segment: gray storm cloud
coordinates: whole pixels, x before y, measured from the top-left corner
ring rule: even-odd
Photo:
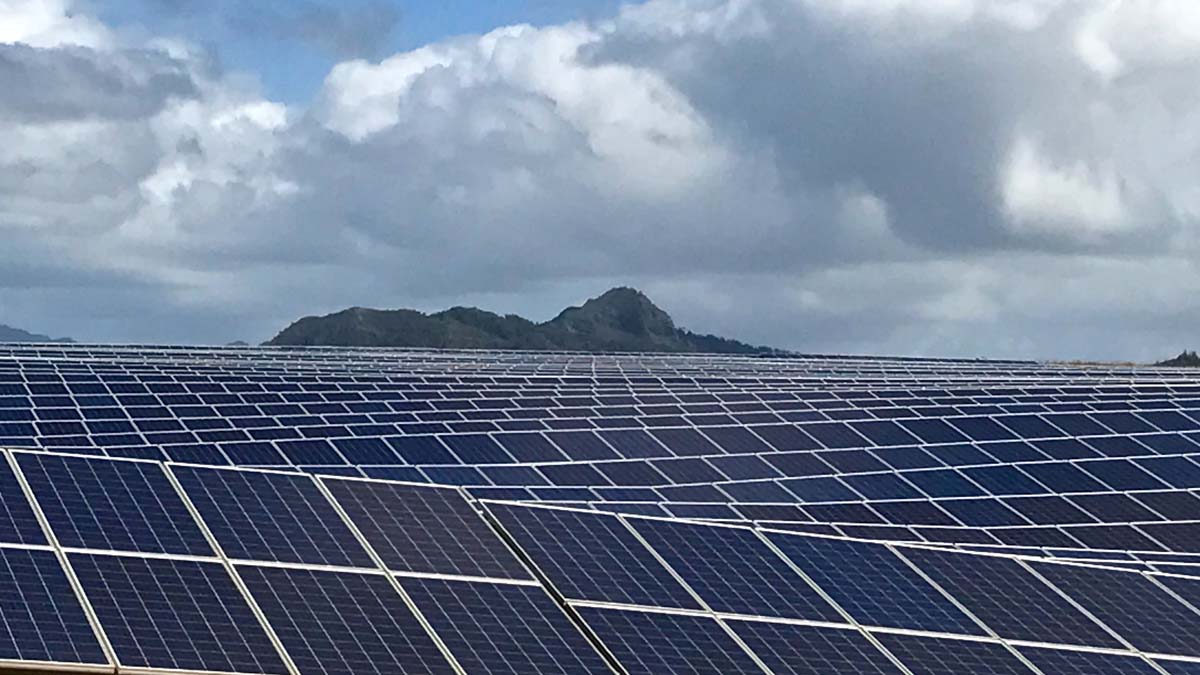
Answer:
[[[220,73],[196,47],[165,38],[132,45],[64,4],[0,0],[0,218],[7,246],[0,253],[0,321],[87,339],[212,341],[264,338],[296,316],[354,305],[434,307],[472,301],[540,318],[611,283],[637,283],[689,327],[785,347],[817,350],[1005,356],[1151,358],[1194,344],[1200,180],[1200,9],[1190,2],[1029,0],[651,0],[599,22],[503,27],[375,60],[336,64],[310,104],[288,106],[265,99],[243,76]],[[42,85],[27,93],[11,82]]]

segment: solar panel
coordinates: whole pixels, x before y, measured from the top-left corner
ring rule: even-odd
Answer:
[[[569,599],[698,609],[699,605],[695,599],[617,517],[562,510],[489,503],[488,509],[561,593]]]
[[[877,544],[804,536],[772,534],[768,538],[859,624],[972,635],[985,635],[982,629],[888,548]]]
[[[300,672],[328,675],[388,674],[400,672],[451,673],[455,671],[400,594],[384,575],[250,566],[241,566],[237,570]]]
[[[473,497],[548,501],[596,511],[677,516],[874,539],[943,541],[1045,557],[1106,560],[1111,565],[1187,572],[1200,552],[1199,444],[1200,388],[1180,371],[1131,367],[800,356],[787,358],[310,349],[0,346],[0,442],[100,456],[295,468],[317,475],[367,476],[466,485]],[[355,496],[344,503],[357,526],[349,526],[320,490],[292,493],[272,481],[316,486],[304,478],[245,478],[264,486],[215,486],[217,470],[192,467],[175,471],[207,478],[180,480],[224,553],[275,568],[297,565],[373,567],[359,534],[399,571],[478,578],[533,578],[470,506],[418,509]],[[1118,650],[1123,644],[1023,566],[951,553],[927,554],[913,562],[1003,638]],[[158,491],[104,479],[66,507],[53,501],[80,488],[55,476],[35,494],[68,547],[215,558],[185,507],[153,504],[160,494],[173,502],[171,484]],[[696,608],[692,594],[654,557],[628,538],[597,557],[583,531],[540,522],[515,538],[565,597]],[[708,529],[693,542],[659,542],[683,559],[672,564],[710,602],[783,619],[840,620],[779,555],[717,549],[712,562],[696,562],[729,528]],[[922,630],[957,631],[924,607],[945,600],[893,562],[841,566],[821,587],[905,589],[847,596],[845,605],[859,619]],[[0,544],[47,544],[17,478],[0,469]],[[1192,627],[1160,614],[1153,596],[1117,632],[1137,631],[1144,611],[1148,630],[1186,635]],[[1108,588],[1083,585],[1092,602],[1115,605]],[[1182,582],[1159,581],[1186,599],[1194,593]],[[1166,659],[1170,671],[1192,662]],[[771,571],[781,561],[791,577]]]
[[[418,578],[401,578],[401,584],[456,659],[467,672],[500,675],[611,673],[605,661],[544,590],[536,586]]]
[[[727,623],[749,648],[777,675],[898,675],[902,672],[884,653],[857,630],[848,628],[832,628],[772,622],[734,620]]]
[[[1146,577],[1139,574],[1093,567],[1033,562],[1034,569],[1135,647],[1147,652],[1200,656],[1200,615],[1176,600]]]
[[[71,553],[69,559],[122,666],[179,670],[275,674],[288,672],[280,656],[223,565],[211,562]]]
[[[1052,673],[1064,675],[1155,675],[1159,673],[1151,664],[1134,654],[1114,654],[1027,647],[1023,647],[1019,650],[1034,666],[1045,673]]]
[[[211,546],[159,464],[145,462],[117,461],[36,453],[18,453],[16,459],[60,544],[65,547],[196,555],[214,555]]]
[[[1000,637],[1019,640],[1042,641],[1051,634],[1057,642],[1119,649],[1123,645],[1106,630],[1011,558],[938,551],[927,549],[904,547],[899,551]]]
[[[47,543],[46,537],[11,467],[5,462],[0,462],[0,542],[35,545]]]
[[[3,548],[0,552],[0,659],[77,664],[107,664],[107,659],[78,599],[56,555],[50,551]]]
[[[797,618],[842,622],[842,617],[783,560],[751,531],[739,528],[716,527],[649,519],[630,519],[630,523],[704,601],[716,611],[740,614]]]
[[[701,673],[762,675],[763,671],[749,655],[714,618],[703,616],[645,612],[608,608],[584,607],[579,610],[584,620],[630,675],[687,675]]]
[[[1034,671],[1027,666],[1011,651],[1000,642],[952,639],[910,635],[875,633],[875,637],[914,675],[1033,675]]]
[[[235,559],[332,565],[374,567],[372,559],[312,479],[305,475],[270,473],[177,466],[171,469],[226,555]]]
[[[373,546],[388,568],[398,571],[438,573],[481,577],[530,578],[527,570],[467,501],[456,490],[373,481],[328,479],[324,482],[355,525]]]
[[[1165,670],[1171,675],[1196,675],[1200,674],[1200,662],[1194,662],[1167,660],[1155,660],[1154,663]]]

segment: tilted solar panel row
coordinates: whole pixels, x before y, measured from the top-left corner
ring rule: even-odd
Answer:
[[[1200,580],[956,552],[489,501],[482,512],[455,489],[379,481],[23,452],[7,454],[1,479],[0,565],[0,639],[0,660],[67,667],[135,669],[254,673],[373,673],[412,672],[555,673],[819,672],[978,673],[985,663],[1012,673],[1153,672],[1152,660],[1173,672],[1194,672],[1200,659]]]

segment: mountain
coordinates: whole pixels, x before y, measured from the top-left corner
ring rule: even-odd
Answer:
[[[287,327],[266,344],[298,346],[349,346],[596,351],[693,352],[748,354],[772,354],[776,351],[710,335],[699,334],[677,327],[669,315],[637,289],[622,287],[612,289],[578,307],[567,308],[548,322],[536,323],[515,315],[500,315],[475,308],[457,307],[431,314],[406,309],[380,310],[355,307],[321,317],[305,317]]]
[[[1153,364],[1157,366],[1170,367],[1200,367],[1200,356],[1194,351],[1189,351],[1185,350],[1179,355],[1171,359]]]
[[[32,333],[19,329],[0,324],[0,343],[51,343],[53,342],[66,343],[74,342],[69,338],[52,338],[46,335]]]

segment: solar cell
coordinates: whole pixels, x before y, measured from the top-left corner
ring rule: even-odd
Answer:
[[[373,561],[314,481],[306,475],[257,472],[177,466],[171,469],[226,555],[235,559],[332,565],[374,567]]]
[[[843,609],[860,624],[866,625],[973,635],[985,635],[981,628],[888,548],[878,544],[823,538],[771,533],[768,538]]]
[[[288,672],[280,656],[223,565],[209,562],[104,555],[70,554],[69,559],[110,642],[121,666],[180,670],[274,674]]]
[[[505,674],[503,675],[610,673],[608,666],[583,635],[545,592],[536,586],[418,578],[401,578],[401,584],[456,659],[468,673]]]
[[[712,527],[687,523],[647,519],[630,519],[630,523],[702,599],[716,611],[752,615],[813,619],[840,622],[842,617],[781,558],[752,531],[740,528]]]
[[[764,672],[746,652],[714,618],[704,616],[658,613],[607,608],[583,607],[579,611],[584,620],[630,675],[735,675],[740,673],[760,675]]]
[[[699,605],[694,598],[617,517],[573,511],[490,503],[486,506],[561,594],[570,599],[697,609]]]
[[[398,571],[421,572],[518,579],[529,578],[529,573],[471,505],[456,490],[384,482],[328,479],[325,484],[355,525],[364,535],[389,569]]]
[[[198,555],[214,555],[204,535],[159,464],[146,462],[116,461],[38,453],[18,453],[16,459],[60,544],[65,547]]]
[[[386,577],[380,574],[363,574],[268,567],[242,566],[237,570],[300,672],[328,675],[388,674],[400,672],[443,673],[455,672],[418,619]]]

